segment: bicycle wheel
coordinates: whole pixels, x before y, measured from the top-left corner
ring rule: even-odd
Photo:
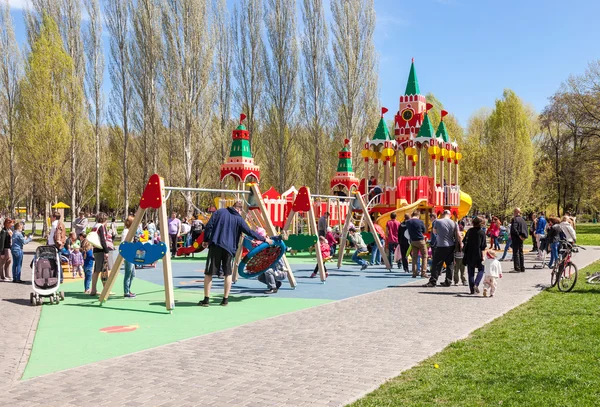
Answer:
[[[586,279],[589,284],[600,284],[600,272],[597,272],[587,277],[587,279]]]
[[[557,285],[560,292],[568,292],[572,290],[576,283],[577,279],[578,272],[577,267],[574,263],[568,262],[570,263],[565,264],[563,271],[559,276],[559,280]]]

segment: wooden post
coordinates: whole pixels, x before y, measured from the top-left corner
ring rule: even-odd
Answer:
[[[243,235],[241,235],[238,242],[238,246],[235,257],[234,261],[233,270],[232,283],[238,282],[237,281],[239,277],[238,272],[238,267],[242,257],[243,245],[244,238]]]
[[[352,206],[350,203],[348,210],[347,216],[340,236],[339,251],[338,259],[337,268],[340,269],[342,264],[347,237],[352,220]]]
[[[368,226],[372,233],[376,244],[379,250],[382,254],[382,258],[384,261],[386,268],[391,272],[391,264],[390,266],[389,257],[385,256],[385,252],[380,240],[379,236],[376,231],[373,223],[368,213],[366,212],[367,208],[360,194],[356,194],[356,199],[358,199],[361,208],[365,214],[365,218]]]
[[[172,273],[171,259],[169,247],[169,239],[167,238],[165,243],[167,246],[165,255],[162,260],[163,268],[163,273],[165,293],[165,302],[167,310],[171,311],[175,307],[174,300]],[[164,198],[162,204],[159,209],[159,226],[161,234],[161,238],[164,239],[168,236],[168,226],[167,222],[168,218]],[[161,177],[160,183],[163,199],[164,197],[164,183]]]
[[[115,282],[116,278],[119,274],[119,270],[123,262],[123,257],[119,254],[113,265],[109,274],[108,279],[104,285],[102,292],[99,298],[100,304],[107,300],[110,293]],[[132,242],[136,232],[138,226],[141,222],[141,221],[146,211],[147,210],[140,207],[136,211],[133,222],[129,229],[125,239],[126,242]]]
[[[317,236],[317,241],[315,245],[315,249],[317,257],[317,265],[319,270],[320,278],[323,283],[326,279],[322,254],[320,250],[320,244],[319,239]],[[318,231],[314,210],[314,205],[311,203],[308,214],[309,219],[309,223],[314,231],[317,231],[318,236]],[[311,201],[310,195],[310,188],[306,187],[309,197],[309,201]]]
[[[254,194],[260,211],[265,221],[265,226],[267,233],[272,236],[276,236],[276,231],[274,226],[271,221],[270,217],[267,211],[259,189],[257,184],[252,184],[250,188]],[[288,277],[288,280],[292,288],[295,288],[297,284],[289,263],[287,259],[285,252],[282,258],[285,265]]]

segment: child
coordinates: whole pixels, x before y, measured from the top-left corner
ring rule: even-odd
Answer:
[[[137,295],[130,291],[131,283],[135,275],[135,269],[134,264],[124,261],[124,298],[135,298]],[[121,238],[121,242],[125,241],[128,231],[132,224],[134,220],[134,216],[129,216],[125,221],[124,228],[122,232]],[[147,230],[144,232],[148,233]]]
[[[82,243],[83,258],[84,282],[84,289],[85,294],[90,294],[90,286],[94,267],[94,263],[93,248],[91,244],[84,236],[83,245]]]
[[[23,225],[20,221],[14,224],[14,231],[12,235],[11,251],[13,259],[12,271],[13,279],[12,281],[16,283],[22,283],[21,276],[21,270],[23,258],[23,246],[31,241],[31,234],[29,237],[25,238],[22,233]]]
[[[281,258],[273,267],[268,269],[262,274],[258,277],[258,281],[266,284],[268,289],[264,294],[273,294],[277,293],[282,284],[282,281],[285,280],[287,274],[285,270],[285,266],[283,261]]]
[[[329,245],[331,249],[331,256],[335,256],[337,245],[337,241],[334,235],[331,226],[327,228],[326,236],[325,236]]]
[[[487,291],[489,287],[490,298],[494,296],[494,295],[497,284],[497,278],[502,278],[502,268],[500,262],[496,258],[496,253],[492,250],[488,250],[485,257],[484,266],[485,273],[483,282],[484,286],[483,296],[487,298]]]
[[[330,247],[328,243],[326,238],[320,235],[319,239],[320,249],[322,256],[323,260],[327,259],[331,257],[330,252]],[[310,278],[315,278],[317,274],[318,270],[318,264],[315,268],[314,272],[311,274]],[[324,264],[325,273],[326,277],[328,277],[328,273],[326,268]]]
[[[77,274],[79,277],[83,277],[83,264],[84,262],[82,253],[80,251],[80,247],[78,243],[74,243],[71,247],[72,251],[69,257],[69,261],[71,262],[73,278],[74,280]]]

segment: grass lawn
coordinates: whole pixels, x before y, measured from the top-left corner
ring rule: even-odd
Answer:
[[[592,245],[596,246],[600,245],[600,224],[587,223],[583,224],[577,224],[576,230],[577,236],[577,243],[580,245]]]
[[[598,406],[600,397],[600,287],[585,283],[585,273],[600,271],[600,262],[596,262],[580,272],[578,284],[571,293],[562,294],[555,289],[546,290],[529,301],[476,331],[466,339],[453,343],[441,352],[386,383],[376,390],[351,406],[499,406]]]

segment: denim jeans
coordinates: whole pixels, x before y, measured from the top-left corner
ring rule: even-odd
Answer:
[[[364,249],[359,249],[357,250],[356,250],[352,257],[352,261],[362,266],[368,263],[364,260],[359,256],[359,253],[363,253],[367,251]]]
[[[13,259],[12,269],[13,281],[17,281],[21,280],[21,273],[23,257],[23,251],[18,249],[19,250],[11,250]]]
[[[130,291],[131,283],[135,275],[135,271],[134,264],[133,264],[126,261],[124,263],[124,295],[126,295],[130,293]]]
[[[258,277],[258,281],[262,282],[262,283],[266,284],[269,290],[278,288],[277,287],[276,282],[276,280],[273,273],[267,271]]]
[[[484,275],[484,267],[482,263],[480,263],[477,265],[468,264],[467,266],[469,285],[471,293],[474,293],[474,288],[479,286]],[[475,268],[479,271],[475,277]]]
[[[380,252],[376,242],[374,242],[372,251],[371,256],[371,264],[378,264],[382,263],[382,255]],[[384,239],[380,239],[380,241],[383,248],[385,244],[385,243]]]
[[[336,246],[335,244],[330,246],[330,254],[333,258],[336,255],[337,245]]]
[[[558,260],[558,251],[560,243],[558,242],[553,242],[550,247],[551,249],[551,256],[550,261],[548,266],[549,268],[553,268],[554,264],[554,262]],[[13,274],[14,276],[14,272],[13,270]]]
[[[493,241],[494,243],[494,250],[499,250],[501,249],[499,241],[499,237],[494,237]]]
[[[84,290],[87,291],[90,289],[93,271],[93,263],[92,265],[85,268],[84,269]]]
[[[512,242],[511,238],[508,238],[507,242],[504,249],[504,252],[500,260],[501,261],[503,261],[504,260],[506,256],[508,251],[512,244]]]

